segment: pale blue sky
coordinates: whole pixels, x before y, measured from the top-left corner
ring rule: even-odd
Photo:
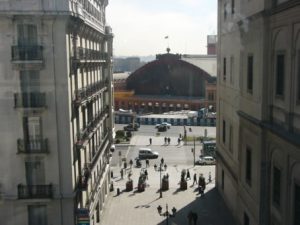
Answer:
[[[163,53],[169,43],[172,53],[191,54],[206,54],[206,36],[209,34],[216,34],[217,28],[217,0],[110,0],[107,10],[107,18],[108,24],[112,26],[113,32],[115,36],[114,41],[114,55],[119,56],[139,56],[154,55],[158,53]],[[170,39],[163,39],[168,35]]]

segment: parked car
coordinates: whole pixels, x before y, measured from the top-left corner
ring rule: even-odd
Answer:
[[[156,124],[155,127],[156,128],[163,126],[167,127],[169,130],[171,128],[171,124],[166,122],[164,122],[160,124]]]
[[[171,128],[171,124],[166,122],[164,122],[160,124],[163,125],[167,127],[169,130]]]
[[[123,129],[126,131],[136,131],[139,129],[135,126],[134,128],[132,125],[126,125],[128,126],[124,126]]]
[[[139,152],[138,158],[141,159],[157,159],[159,157],[159,153],[158,152],[154,152],[149,148],[141,148],[140,147]]]
[[[158,130],[158,132],[162,132],[167,131],[167,126],[163,125],[160,124],[160,125],[156,127]]]
[[[211,156],[202,156],[196,163],[196,164],[201,165],[214,165],[216,164],[216,160]]]
[[[140,128],[140,124],[135,122],[134,125],[135,128]],[[131,126],[132,128],[133,124],[131,123],[130,123],[126,126]]]

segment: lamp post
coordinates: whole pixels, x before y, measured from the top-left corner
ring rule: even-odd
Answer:
[[[162,164],[161,162],[159,167],[160,173],[160,198],[162,198],[162,185],[161,172],[162,168]]]
[[[194,159],[194,167],[195,165],[195,136],[193,136],[194,146],[191,151],[192,151]]]
[[[162,211],[162,207],[159,205],[157,208],[159,215],[162,216],[166,217],[166,224],[168,225],[168,221],[169,217],[175,217],[175,215],[177,211],[177,210],[174,206],[171,211],[172,211],[172,215],[168,210],[168,204],[166,204],[166,210],[163,214]]]

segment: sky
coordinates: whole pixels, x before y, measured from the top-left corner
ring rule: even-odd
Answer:
[[[160,54],[166,52],[166,49],[169,45],[171,53],[188,54],[206,54],[206,38],[208,34],[216,34],[217,30],[217,0],[110,0],[107,8],[106,15],[107,22],[112,28],[114,35],[114,56],[144,56]],[[165,38],[167,36],[170,38]]]

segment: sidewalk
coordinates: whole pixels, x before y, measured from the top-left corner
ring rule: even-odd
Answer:
[[[215,170],[215,166],[199,166],[195,167],[180,165],[172,165],[168,166],[167,170],[162,172],[162,174],[169,173],[169,182],[170,190],[163,192],[163,198],[159,198],[160,176],[160,172],[154,170],[153,164],[147,169],[149,176],[149,180],[147,180],[147,186],[144,192],[139,192],[135,189],[141,169],[137,168],[132,168],[132,177],[134,190],[130,192],[125,192],[125,186],[129,169],[122,180],[120,177],[120,168],[116,167],[112,168],[114,175],[113,181],[115,190],[111,193],[102,215],[101,225],[146,225],[165,224],[165,218],[159,215],[157,211],[158,204],[162,206],[164,213],[168,203],[169,213],[174,206],[177,210],[175,218],[169,218],[169,224],[184,225],[188,225],[187,215],[191,209],[198,214],[198,224],[215,225],[233,225],[235,224],[221,198],[214,187],[215,185],[214,180],[207,184],[205,196],[200,197],[196,189],[197,185],[192,186],[192,181],[194,173],[198,174],[203,173],[207,182],[209,171],[214,176]],[[179,190],[179,182],[182,169],[189,169],[190,173],[192,179],[188,181],[188,189],[184,191]],[[121,194],[117,197],[116,192],[116,188],[120,188]]]

